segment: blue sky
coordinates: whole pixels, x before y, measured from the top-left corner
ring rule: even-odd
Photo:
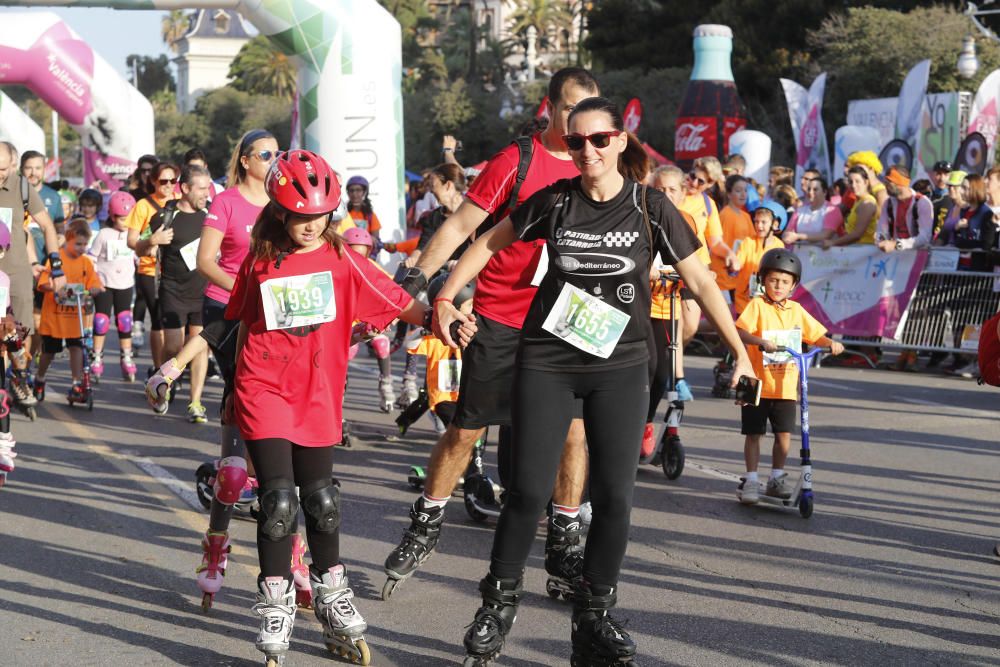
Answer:
[[[0,18],[4,13],[45,11],[56,13],[98,53],[118,71],[127,76],[125,64],[126,57],[133,53],[156,56],[162,53],[171,56],[160,38],[160,21],[164,12],[155,10],[145,11],[126,11],[92,8],[40,8],[6,7],[0,9]]]

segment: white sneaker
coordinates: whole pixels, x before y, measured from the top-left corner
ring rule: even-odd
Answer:
[[[759,481],[750,481],[745,478],[741,478],[741,482],[738,488],[738,495],[739,501],[743,504],[755,504],[759,502]]]
[[[794,490],[794,485],[791,480],[790,476],[786,473],[782,473],[780,476],[769,479],[766,486],[765,495],[778,498],[785,499],[790,498]]]
[[[952,374],[956,376],[969,379],[977,377],[980,375],[978,364],[978,362],[974,360],[968,364],[953,371]]]

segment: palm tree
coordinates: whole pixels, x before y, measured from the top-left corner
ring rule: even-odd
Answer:
[[[177,53],[177,42],[188,32],[190,25],[190,16],[188,12],[184,10],[171,10],[163,15],[161,22],[161,36],[163,41],[170,49],[173,53]]]
[[[281,97],[289,100],[293,99],[296,89],[296,67],[288,56],[282,52],[265,35],[258,35],[243,46],[230,65],[229,74],[234,88],[251,93]]]
[[[550,33],[572,26],[573,16],[565,0],[516,0],[516,9],[510,14],[508,28],[513,35],[525,35],[530,39],[531,32],[529,28],[534,28],[540,38],[538,46],[544,51],[553,46],[555,41],[550,38]],[[529,44],[529,48],[533,50],[533,45]]]

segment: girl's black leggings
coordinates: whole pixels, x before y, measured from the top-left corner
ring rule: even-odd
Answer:
[[[576,399],[582,399],[590,468],[589,486],[593,517],[586,545],[583,575],[592,584],[616,586],[628,539],[633,492],[649,395],[647,363],[614,370],[576,373],[520,369],[516,371],[512,395],[511,471],[505,504],[496,530],[492,552],[491,571],[497,578],[520,579],[535,537],[538,522],[550,498]]]
[[[332,475],[333,446],[321,447],[304,447],[283,439],[246,440],[246,448],[255,469],[261,492],[275,488],[293,488],[298,485],[300,499],[330,483]],[[257,545],[262,576],[290,576],[292,545],[291,535],[278,541],[272,540],[263,535],[258,524]],[[306,513],[306,536],[313,564],[317,569],[324,571],[340,563],[339,530],[329,533],[316,531],[315,521]]]

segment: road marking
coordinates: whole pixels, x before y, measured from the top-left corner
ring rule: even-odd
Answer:
[[[168,488],[196,511],[201,513],[204,509],[195,491],[191,489],[189,485],[184,483],[168,471],[148,458],[138,456],[137,452],[123,451],[122,455],[153,478]]]

